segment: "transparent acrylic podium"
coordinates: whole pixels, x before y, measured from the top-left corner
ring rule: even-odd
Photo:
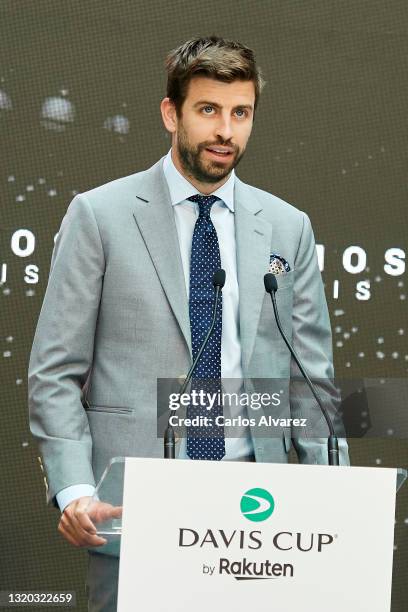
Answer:
[[[120,545],[120,537],[122,533],[122,523],[121,512],[123,503],[125,465],[126,457],[114,457],[110,461],[102,475],[87,509],[99,535],[107,540],[108,544],[99,550],[103,552],[116,554]],[[396,491],[398,491],[408,476],[407,469],[397,468],[397,474]],[[103,502],[100,513],[95,511],[95,501]],[[327,466],[327,470],[336,468]]]
[[[125,457],[113,457],[105,469],[93,495],[88,505],[87,510],[97,530],[97,534],[110,542],[117,540],[120,536],[122,531],[122,526],[121,511],[123,503],[125,463]],[[103,506],[101,506],[101,512],[97,512],[95,502],[103,502]]]
[[[104,502],[113,508],[122,508],[123,500],[123,490],[125,474],[125,457],[114,457],[108,464],[97,486],[91,501],[99,501]],[[118,537],[122,532],[122,521],[121,517],[111,517],[105,520],[101,520],[96,526],[98,535],[103,536]]]

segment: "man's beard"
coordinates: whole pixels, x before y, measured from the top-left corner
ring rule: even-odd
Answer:
[[[224,178],[236,167],[243,156],[245,150],[238,154],[234,151],[232,161],[228,164],[209,160],[204,163],[201,158],[202,151],[208,147],[217,146],[213,143],[201,143],[195,148],[190,145],[185,131],[180,122],[177,138],[178,151],[180,162],[186,174],[190,175],[198,181],[204,183],[217,183]],[[219,145],[230,146],[223,143],[216,143]]]

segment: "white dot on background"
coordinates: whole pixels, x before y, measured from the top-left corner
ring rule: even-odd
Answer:
[[[16,385],[21,385],[22,383],[22,379],[16,379]]]
[[[345,339],[349,339],[350,338],[350,334],[349,332],[345,332],[343,335],[343,336]]]
[[[351,333],[356,333],[358,331],[358,327],[354,326],[353,326],[351,330],[353,332]]]
[[[348,368],[351,367],[351,362],[346,362],[345,366],[346,364],[346,368],[347,366]]]
[[[15,180],[15,176],[11,175],[9,176],[8,177],[8,182],[14,182]]]
[[[380,465],[382,462],[383,461],[379,458],[376,458],[375,463],[378,465]]]
[[[17,202],[21,202],[25,200],[25,196],[20,194],[21,195],[19,195],[15,198]]]
[[[342,330],[341,326],[336,326],[335,329],[335,333],[340,333]]]
[[[27,289],[29,290],[26,290],[25,294],[30,297],[35,295],[35,290],[31,289]]]
[[[401,328],[399,329],[398,330],[398,334],[400,335],[404,335],[404,330],[405,329]]]
[[[398,287],[403,287],[404,286],[404,282],[403,281],[399,281],[398,283]]]
[[[9,295],[11,292],[10,288],[6,288],[3,290],[3,294],[5,295]]]
[[[406,299],[406,295],[404,294],[402,294],[398,297],[400,297],[400,301],[401,299],[402,301]]]
[[[8,336],[7,338],[6,336],[6,341],[8,342],[12,342],[13,340],[13,336]]]
[[[376,283],[377,282],[381,282],[381,280],[382,280],[380,276],[377,275],[374,279]]]
[[[27,185],[26,187],[26,191],[31,192],[34,190],[34,186],[30,184],[31,185]]]
[[[399,355],[399,353],[395,351],[395,352],[392,353],[392,358],[394,359],[398,359]]]
[[[376,354],[377,358],[380,359],[384,359],[385,355],[385,353],[381,351],[377,351]]]
[[[407,525],[408,525],[408,517],[404,519],[404,523]]]
[[[379,337],[377,340],[378,345],[379,344],[383,344],[384,343],[384,339],[383,337]]]
[[[22,447],[28,447],[29,445],[29,443],[25,441],[25,442],[22,443]]]
[[[392,436],[394,434],[394,430],[391,428],[390,427],[387,431],[387,435]]]
[[[343,342],[341,341],[337,341],[336,344],[337,347],[343,347]]]
[[[359,352],[358,355],[359,358],[363,358],[365,357],[365,353],[363,352]]]
[[[334,315],[337,316],[341,316],[345,314],[345,311],[342,309],[337,309],[334,311]]]

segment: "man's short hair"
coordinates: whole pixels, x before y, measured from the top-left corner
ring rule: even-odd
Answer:
[[[213,35],[208,37],[194,37],[168,53],[165,62],[167,74],[167,96],[175,105],[177,117],[181,117],[181,109],[187,94],[189,82],[194,76],[204,76],[228,83],[238,80],[254,82],[255,92],[254,113],[257,107],[259,96],[265,84],[261,70],[256,64],[254,51],[242,44]]]

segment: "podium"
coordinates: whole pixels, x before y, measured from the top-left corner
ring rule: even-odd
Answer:
[[[246,612],[250,609],[271,609],[283,612],[302,610],[309,612],[343,612],[347,610],[366,610],[372,612],[389,612],[391,603],[392,564],[396,491],[405,479],[406,471],[388,468],[346,467],[238,462],[131,458],[113,458],[95,491],[98,499],[111,500],[114,506],[123,502],[123,517],[97,525],[98,533],[103,534],[109,543],[100,551],[120,555],[118,612],[131,612],[140,607],[144,612],[230,610],[234,612]]]

